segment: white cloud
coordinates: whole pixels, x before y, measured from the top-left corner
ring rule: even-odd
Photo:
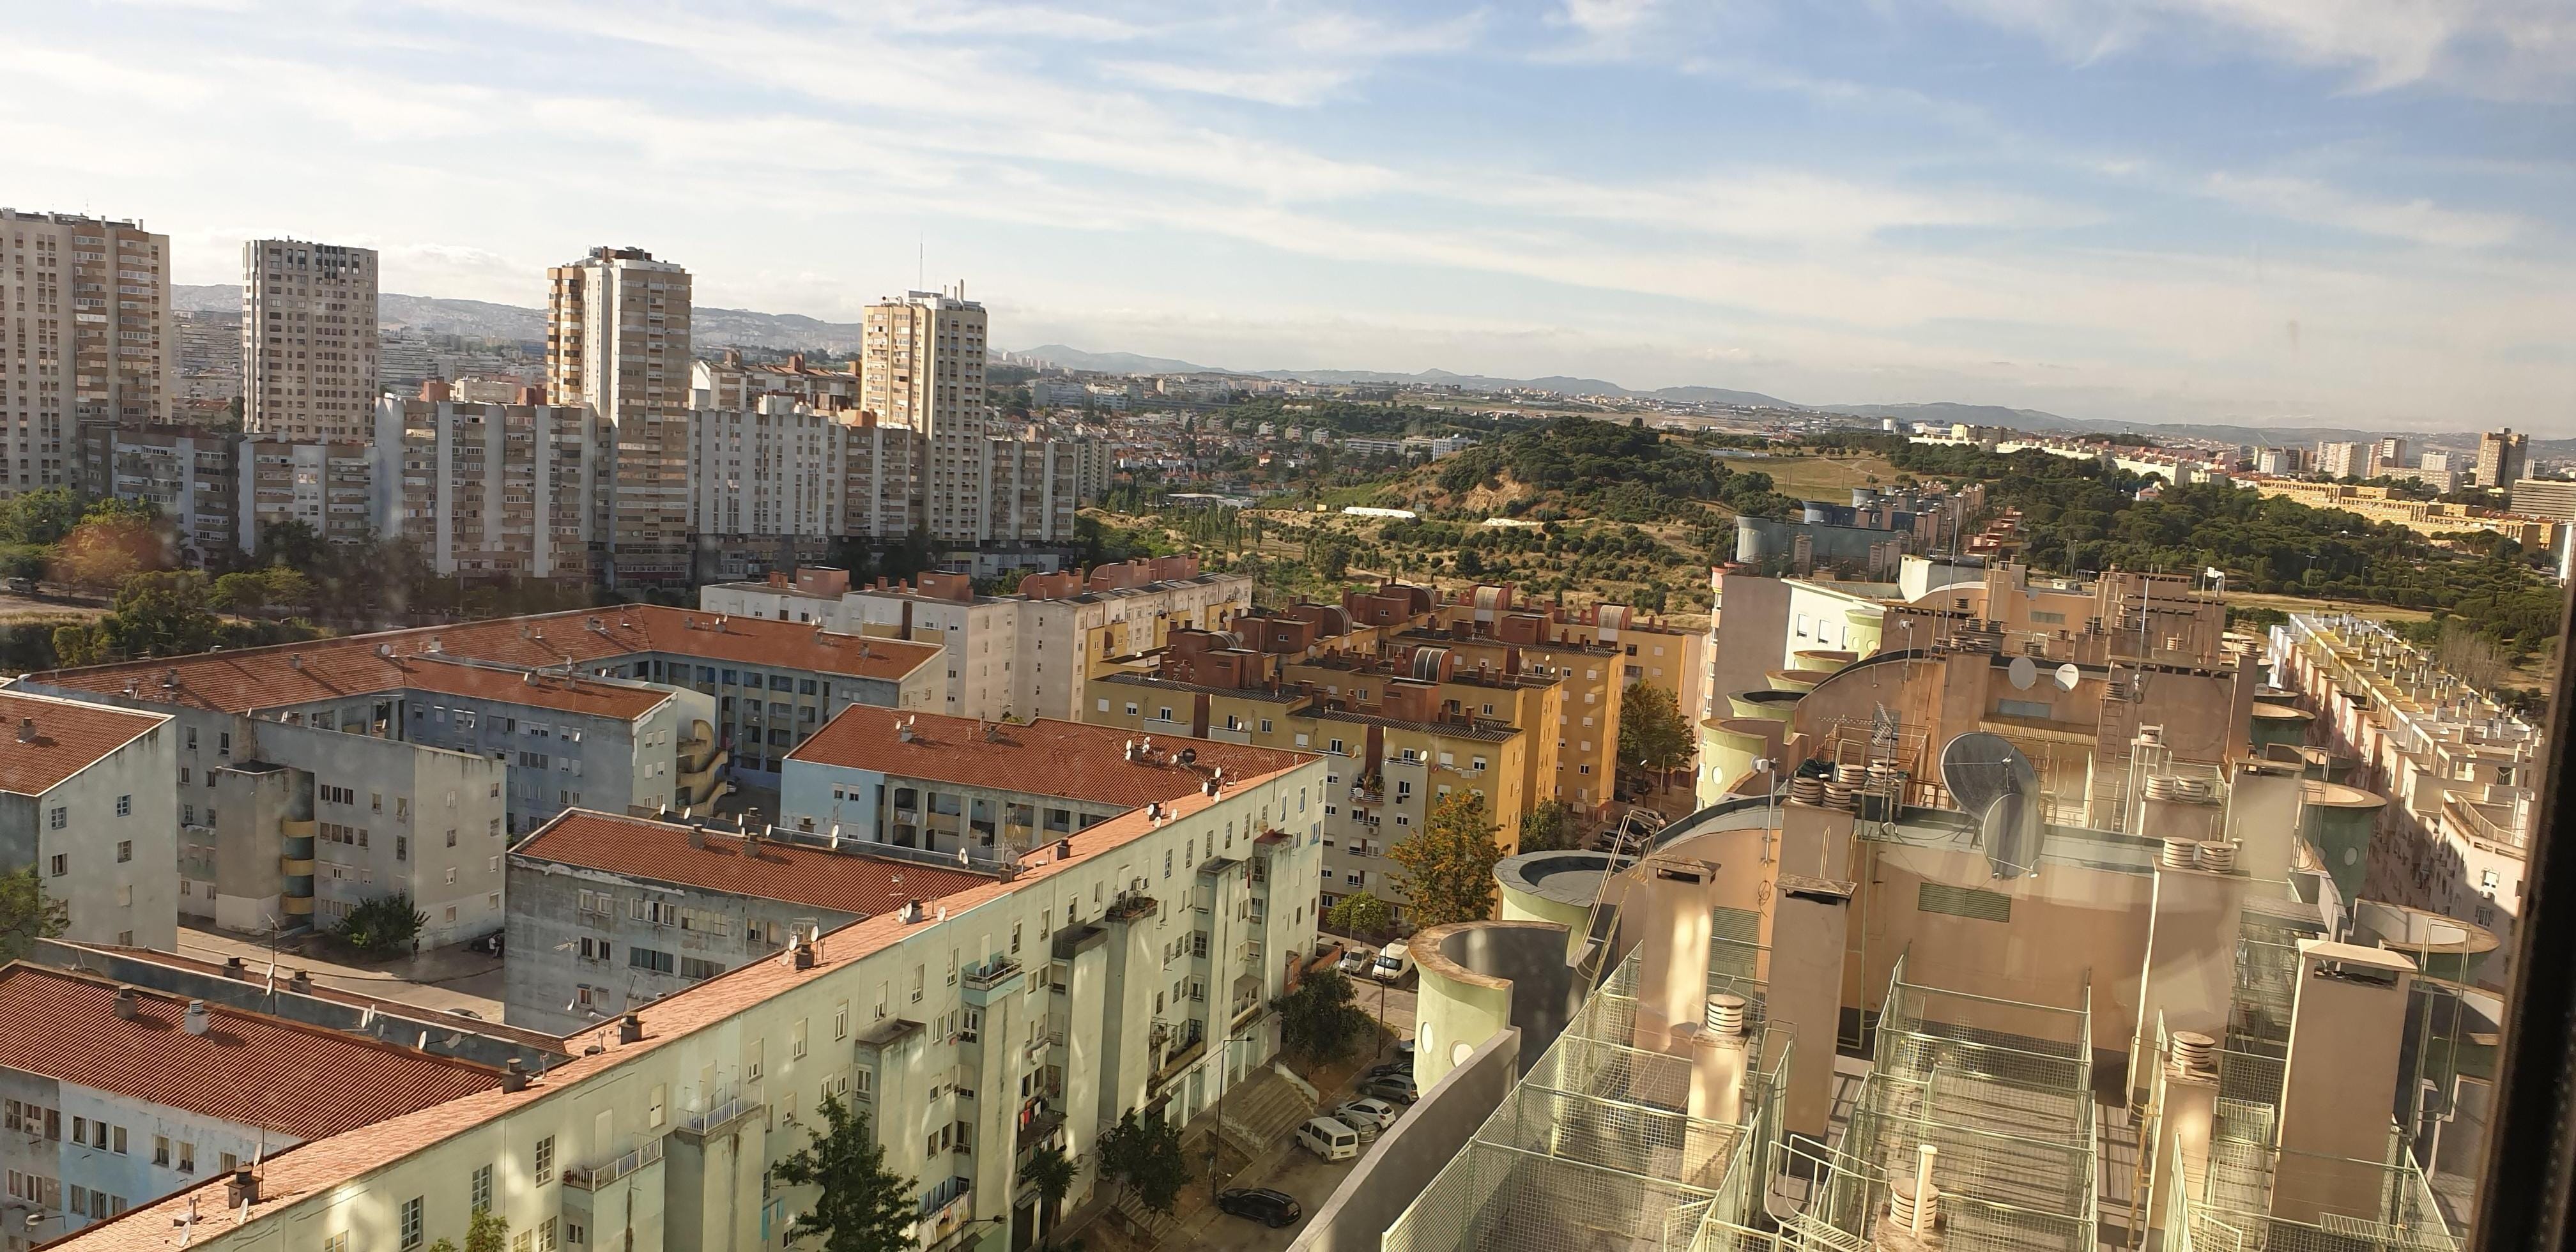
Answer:
[[[2486,248],[2512,243],[2526,234],[2531,225],[2513,214],[2449,209],[2422,198],[2403,201],[2374,200],[2311,179],[2213,174],[2204,181],[2207,192],[2218,199],[2287,219],[2442,248]]]
[[[1308,106],[1326,98],[1351,80],[1353,72],[1318,65],[1267,69],[1231,69],[1201,64],[1178,64],[1150,61],[1115,61],[1104,66],[1110,76],[1152,88],[1234,98],[1282,106]]]

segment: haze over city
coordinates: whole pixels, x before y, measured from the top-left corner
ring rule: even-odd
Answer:
[[[45,107],[0,110],[11,203],[139,217],[170,236],[177,282],[238,282],[242,239],[289,234],[380,249],[384,291],[542,305],[544,267],[599,242],[640,245],[691,268],[700,304],[850,320],[881,295],[960,280],[992,309],[996,349],[1062,343],[1240,368],[1430,369],[1745,388],[1813,404],[1944,401],[2032,406],[2083,418],[2464,430],[2505,422],[2549,436],[2576,431],[2571,116],[2576,17],[2540,0],[2424,4],[2004,2],[1849,7],[1578,0],[1547,6],[748,5],[719,14],[592,4],[38,6],[14,17],[0,70]]]

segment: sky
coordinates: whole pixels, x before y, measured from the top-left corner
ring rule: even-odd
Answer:
[[[991,310],[993,344],[1131,351],[1235,369],[1362,369],[1598,377],[1636,388],[1704,383],[1820,404],[1950,401],[2035,407],[2084,418],[2576,434],[2576,3],[2556,0],[1608,0],[1479,5],[957,0],[659,4],[644,0],[286,3],[162,2],[14,5],[0,47],[0,205],[139,218],[171,237],[177,282],[238,282],[242,239],[283,235],[380,249],[385,291],[542,305],[545,269],[599,244],[638,245],[692,270],[698,303],[848,320],[881,296],[960,282]]]

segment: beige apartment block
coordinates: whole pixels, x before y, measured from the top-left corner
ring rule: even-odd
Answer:
[[[168,422],[176,386],[177,341],[169,326],[168,239],[131,222],[0,208],[0,495],[73,483],[78,479],[79,425],[83,422]]]
[[[871,306],[865,313],[860,405],[885,423],[919,430],[927,442],[927,461],[921,487],[922,523],[934,541],[970,544],[990,538],[983,480],[988,470],[985,442],[990,420],[984,394],[986,312],[981,305],[947,293],[912,292]]]
[[[379,285],[377,253],[371,249],[276,239],[246,241],[243,250],[244,279],[241,326],[243,422],[246,432],[273,438],[364,441],[372,428],[379,385],[377,322]]]
[[[600,512],[593,531],[605,543],[605,577],[617,584],[684,581],[690,571],[689,443],[691,278],[687,270],[636,248],[599,247],[577,262],[550,268],[547,380],[548,400],[556,406],[587,405],[605,421],[615,440],[612,489],[598,493]]]
[[[439,397],[435,382],[425,386],[423,400],[383,400],[377,412],[377,509],[385,534],[419,540],[432,568],[441,575],[583,579],[590,576],[595,517],[591,502],[613,474],[611,441],[603,422],[585,406],[457,403]]]

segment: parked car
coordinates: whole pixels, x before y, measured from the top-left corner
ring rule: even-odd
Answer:
[[[1219,1192],[1216,1202],[1221,1211],[1261,1222],[1272,1228],[1285,1227],[1302,1217],[1302,1207],[1294,1198],[1280,1191],[1264,1188],[1236,1188]]]
[[[1353,977],[1361,976],[1370,970],[1376,959],[1376,953],[1364,947],[1354,945],[1346,950],[1338,966],[1339,971],[1346,976]]]
[[[1415,1103],[1419,1098],[1418,1090],[1410,1073],[1375,1076],[1362,1084],[1359,1089],[1363,1095],[1377,1098],[1404,1105]]]
[[[1296,1140],[1328,1162],[1348,1159],[1358,1155],[1361,1141],[1357,1132],[1350,1127],[1330,1117],[1320,1116],[1308,1120],[1298,1130]]]
[[[1379,1099],[1361,1099],[1349,1102],[1334,1109],[1331,1114],[1335,1119],[1357,1128],[1380,1132],[1392,1126],[1400,1114],[1400,1109]]]
[[[1414,963],[1406,943],[1392,943],[1379,953],[1370,968],[1371,975],[1379,980],[1390,984],[1399,982],[1414,969]]]
[[[1408,1055],[1374,1066],[1364,1074],[1364,1080],[1392,1075],[1411,1078],[1415,1070],[1410,1055]]]

